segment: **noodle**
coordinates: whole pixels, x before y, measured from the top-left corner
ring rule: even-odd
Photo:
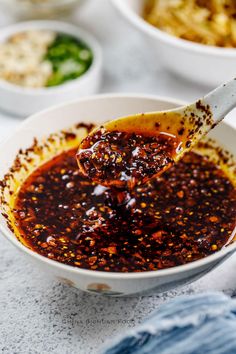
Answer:
[[[236,0],[147,0],[145,4],[143,17],[146,21],[165,32],[183,39],[208,45],[223,47],[236,47]]]

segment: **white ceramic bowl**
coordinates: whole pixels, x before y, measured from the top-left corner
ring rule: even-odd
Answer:
[[[236,69],[235,65],[236,59],[236,49],[215,47],[200,44],[178,38],[162,31],[147,23],[141,16],[143,5],[145,0],[112,0],[113,4],[117,8],[124,18],[142,32],[147,42],[149,42],[149,48],[150,52],[145,53],[148,55],[156,56],[168,70],[189,80],[202,84],[210,86],[215,86],[236,76]]]
[[[0,80],[0,108],[10,113],[21,116],[26,116],[53,105],[75,99],[79,97],[93,94],[97,92],[100,86],[102,70],[102,54],[100,46],[95,38],[85,31],[75,26],[66,23],[54,21],[31,21],[12,25],[1,30],[0,35],[0,43],[5,41],[11,36],[16,33],[29,30],[38,30],[42,29],[55,31],[59,33],[63,33],[71,35],[78,39],[82,39],[92,50],[94,57],[93,62],[89,69],[80,77],[74,80],[69,81],[65,84],[54,87],[42,88],[26,88],[12,84],[4,80]]]
[[[68,15],[78,6],[82,5],[86,0],[54,0],[43,2],[32,3],[28,0],[23,1],[21,0],[0,0],[0,3],[5,4],[6,8],[10,10],[13,15],[19,17],[23,19],[41,18],[56,18],[62,16]]]
[[[44,257],[30,250],[20,243],[8,226],[4,217],[0,214],[0,229],[1,233],[28,257],[33,261],[44,271],[46,276],[52,274],[59,279],[82,290],[110,295],[126,295],[140,293],[160,292],[192,281],[200,277],[208,272],[229,257],[236,249],[236,242],[214,254],[200,260],[184,265],[168,269],[135,273],[113,273],[96,271],[81,269],[63,264]],[[171,99],[167,99],[153,96],[133,95],[101,95],[82,99],[44,111],[33,116],[22,123],[18,130],[6,141],[2,145],[0,149],[0,180],[6,172],[7,173],[19,149],[30,147],[35,136],[39,141],[51,133],[63,130],[79,122],[92,122],[98,124],[113,117],[122,116],[139,112],[151,111],[169,109],[179,106],[181,102]],[[215,128],[211,135],[217,139],[221,144],[231,151],[236,152],[236,131],[225,123],[223,123]]]

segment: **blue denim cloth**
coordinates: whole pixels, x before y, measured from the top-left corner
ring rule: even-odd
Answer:
[[[164,305],[154,313],[138,327],[128,332],[125,336],[115,339],[103,353],[106,354],[236,354],[236,301],[221,293],[207,293],[189,296],[179,297]]]

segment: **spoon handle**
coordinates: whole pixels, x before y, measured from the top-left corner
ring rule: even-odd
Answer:
[[[209,93],[204,97],[201,101],[210,106],[211,111],[213,115],[214,122],[217,123],[221,121],[235,106],[236,108],[236,77],[228,82],[220,86]]]

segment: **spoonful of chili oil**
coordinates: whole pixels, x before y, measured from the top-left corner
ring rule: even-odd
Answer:
[[[80,144],[77,155],[77,160],[80,168],[84,175],[98,183],[107,186],[126,188],[132,188],[137,185],[147,182],[148,180],[161,174],[184,155],[188,151],[205,135],[221,121],[227,113],[233,109],[236,105],[236,79],[234,79],[211,92],[204,97],[189,105],[172,110],[137,114],[132,116],[123,117],[112,120],[105,123],[100,127],[93,130]]]

